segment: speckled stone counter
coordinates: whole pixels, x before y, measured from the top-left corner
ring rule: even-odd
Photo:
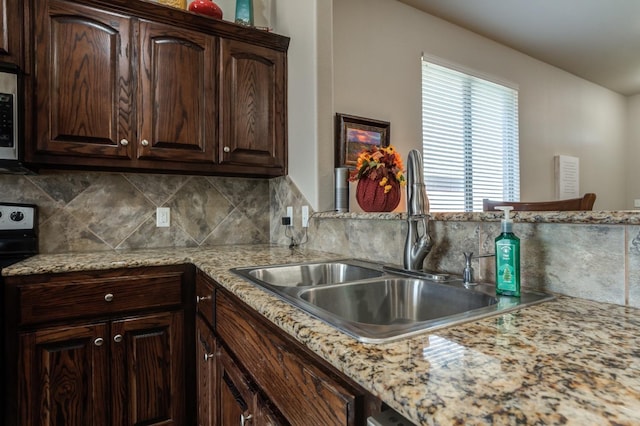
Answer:
[[[395,409],[416,423],[438,425],[568,424],[573,425],[640,425],[640,310],[632,308],[565,297],[507,314],[460,325],[382,345],[362,344],[230,273],[230,267],[296,262],[337,257],[328,253],[292,251],[285,247],[261,246],[221,246],[213,249],[164,249],[145,251],[76,254],[40,255],[3,270],[3,275],[16,275],[141,266],[193,263],[271,321]]]
[[[635,225],[640,224],[640,210],[622,210],[619,211],[512,211],[511,216],[515,222],[526,223],[556,223],[579,224],[596,224],[605,225],[618,224]],[[480,221],[500,221],[503,216],[502,212],[491,211],[487,212],[430,212],[429,216],[432,220],[439,221],[461,222]],[[324,219],[388,220],[406,220],[406,213],[400,212],[377,212],[371,213],[349,212],[343,213],[330,211],[332,212],[319,212],[313,213],[312,217]]]

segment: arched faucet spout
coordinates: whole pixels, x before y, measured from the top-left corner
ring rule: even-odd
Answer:
[[[432,247],[433,243],[429,234],[429,227],[428,212],[429,208],[428,199],[424,182],[422,160],[420,152],[414,149],[409,152],[407,163],[407,211],[408,229],[405,243],[404,258],[404,268],[408,270],[418,271],[423,269],[423,264],[425,259]]]

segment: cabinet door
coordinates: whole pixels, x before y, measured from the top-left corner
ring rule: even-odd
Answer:
[[[251,313],[233,296],[224,291],[217,291],[216,296],[216,333],[221,340],[237,360],[251,375],[252,380],[278,409],[288,421],[294,424],[316,424],[340,426],[359,424],[364,399],[362,394],[348,384],[338,380],[329,372],[303,355],[298,349],[276,333],[272,333],[262,323],[255,320]]]
[[[140,21],[140,59],[139,68],[141,88],[139,98],[138,118],[140,124],[138,154],[139,159],[158,159],[185,162],[202,162],[211,163],[215,162],[216,118],[216,38],[202,33],[146,21]]]
[[[251,424],[254,426],[285,426],[291,424],[284,419],[280,413],[276,411],[274,407],[266,400],[259,395],[258,394],[256,401],[256,417],[254,423]]]
[[[284,171],[286,167],[286,53],[233,40],[221,40],[221,58],[222,62],[220,108],[222,113],[221,122],[221,155],[225,164],[251,165],[278,168]]]
[[[255,425],[251,421],[255,419],[255,395],[243,373],[236,365],[223,349],[219,354],[220,382],[220,419],[222,425],[244,425],[248,424]]]
[[[40,425],[45,426],[57,425],[61,426],[108,425],[110,412],[107,408],[110,400],[108,374],[108,326],[104,324],[44,329],[20,335],[20,352],[23,356],[19,361],[20,374],[18,395],[20,395],[18,424],[26,426]]]
[[[196,375],[198,414],[197,424],[200,426],[214,426],[218,424],[217,417],[217,405],[216,401],[218,393],[216,386],[218,382],[216,374],[216,343],[214,335],[207,324],[201,316],[197,314],[196,319]]]
[[[63,161],[60,156],[87,156],[101,158],[131,158],[132,146],[130,142],[133,137],[132,106],[134,87],[130,62],[130,19],[125,16],[100,11],[80,5],[54,0],[35,2],[36,101],[37,107],[37,153],[42,154],[57,154],[57,161]]]
[[[184,339],[183,316],[182,312],[168,312],[113,321],[111,328],[113,395],[113,426],[140,425],[181,425],[185,423],[185,400],[186,396],[185,377]]]
[[[22,22],[23,4],[21,0],[0,0],[0,56],[2,61],[20,65],[22,64],[22,45],[21,41],[23,37],[23,26]]]

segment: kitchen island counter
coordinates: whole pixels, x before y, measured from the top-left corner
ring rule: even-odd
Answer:
[[[441,425],[460,424],[506,424],[637,425],[640,421],[640,309],[565,297],[502,315],[450,327],[385,344],[363,344],[235,275],[228,270],[234,267],[335,259],[341,257],[328,253],[292,250],[286,247],[265,245],[255,246],[216,246],[209,249],[160,249],[154,250],[38,255],[3,270],[3,275],[22,275],[192,263],[280,328],[389,405],[416,423]]]

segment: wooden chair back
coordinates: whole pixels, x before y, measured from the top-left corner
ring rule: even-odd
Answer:
[[[514,211],[588,211],[592,210],[596,197],[596,193],[587,193],[581,198],[577,198],[553,201],[531,202],[515,202],[499,201],[487,199],[483,199],[483,211],[496,211],[495,206],[512,206]]]

